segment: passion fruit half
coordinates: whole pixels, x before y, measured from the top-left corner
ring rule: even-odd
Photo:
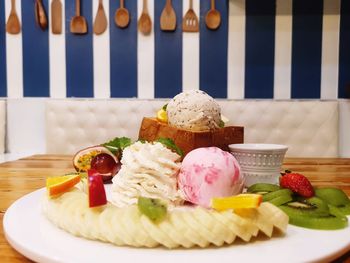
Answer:
[[[106,147],[98,145],[99,146],[94,146],[83,149],[79,151],[74,155],[73,160],[73,165],[76,171],[79,172],[87,172],[90,168],[91,170],[91,162],[93,158],[102,153],[108,154],[109,155],[114,159],[116,163],[120,163],[117,157],[109,150]]]

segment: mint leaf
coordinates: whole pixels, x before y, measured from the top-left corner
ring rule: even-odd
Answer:
[[[166,104],[161,108],[165,111],[167,110],[167,108],[168,104]]]
[[[131,139],[126,137],[117,137],[112,140],[103,144],[102,145],[108,149],[114,154],[117,155],[121,155],[122,151],[127,147],[131,145],[132,143]]]
[[[224,128],[225,126],[225,124],[223,120],[220,120],[219,125],[220,128]]]
[[[181,149],[177,146],[176,145],[172,139],[168,138],[160,138],[155,141],[162,143],[165,147],[166,147],[174,151],[182,157],[184,156],[184,153],[182,149]]]

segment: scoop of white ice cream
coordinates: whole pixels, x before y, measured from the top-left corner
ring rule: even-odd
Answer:
[[[221,118],[221,110],[219,105],[213,98],[203,91],[199,90],[191,90],[189,91],[183,92],[177,95],[169,102],[167,106],[167,110],[168,120],[169,124],[180,128],[187,129],[194,131],[202,131],[211,130],[219,127],[220,122]]]
[[[162,199],[166,201],[170,204],[178,204],[183,202],[183,198],[180,196],[180,192],[177,188],[177,175],[181,165],[179,161],[180,156],[167,148],[160,143],[145,143],[137,142],[124,149],[121,161],[122,164],[121,169],[112,181],[113,183],[111,197],[111,202],[120,207],[136,204],[139,196]]]

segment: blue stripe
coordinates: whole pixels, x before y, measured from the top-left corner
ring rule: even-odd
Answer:
[[[163,32],[160,28],[160,16],[166,2],[165,0],[155,0],[155,20],[154,22],[155,26],[154,31],[155,29],[155,97],[160,98],[169,98],[174,96],[182,91],[182,31],[181,27],[182,17],[182,0],[173,0],[172,3],[176,13],[177,25],[175,32]]]
[[[66,27],[66,71],[67,93],[67,97],[93,97],[93,47],[92,34],[93,30],[92,25],[92,1],[81,1],[81,15],[86,18],[88,25],[88,34],[82,35],[75,35],[70,32],[70,22],[73,16],[75,16],[75,1],[65,1]]]
[[[130,22],[127,28],[123,29],[116,26],[114,19],[116,10],[120,7],[120,1],[110,0],[110,53],[111,73],[110,77],[111,83],[111,97],[137,97],[137,1],[125,1],[125,8],[128,9],[130,17]]]
[[[216,30],[209,30],[206,26],[205,21],[205,17],[210,7],[210,0],[201,0],[200,7],[200,81],[200,88],[215,98],[227,98],[227,64],[228,42],[228,7],[229,5],[227,0],[216,1],[216,9],[221,13],[221,22],[220,27]]]
[[[0,1],[0,97],[6,97],[7,95],[7,87],[6,58],[6,41],[5,20],[5,12],[4,1]]]
[[[340,32],[340,37],[339,58],[339,81],[338,94],[338,98],[350,98],[350,1],[341,1],[341,9]]]
[[[49,43],[48,30],[43,31],[35,22],[34,9],[34,1],[22,1],[21,10],[22,10],[23,52],[23,95],[26,97],[49,97],[49,84]],[[48,5],[48,0],[43,0],[43,4],[47,15]]]
[[[291,92],[292,98],[320,98],[321,76],[322,39],[323,0],[293,0],[293,22],[292,45],[292,88]]]
[[[245,98],[273,98],[274,82],[274,64],[275,42],[275,0],[267,0],[263,1],[259,0],[246,0],[246,50],[245,54],[246,58],[245,63]]]

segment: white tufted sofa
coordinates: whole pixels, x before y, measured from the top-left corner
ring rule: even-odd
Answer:
[[[262,100],[258,101],[252,100],[237,101],[227,100],[218,100],[222,108],[222,113],[230,119],[230,124],[245,126],[245,142],[268,143],[278,143],[290,146],[286,156],[293,157],[338,157],[338,101],[269,101]],[[71,154],[84,147],[98,144],[117,136],[126,136],[136,140],[141,121],[144,116],[154,116],[156,111],[168,100],[139,100],[135,99],[125,100],[47,100],[46,105],[46,153],[66,153]]]

